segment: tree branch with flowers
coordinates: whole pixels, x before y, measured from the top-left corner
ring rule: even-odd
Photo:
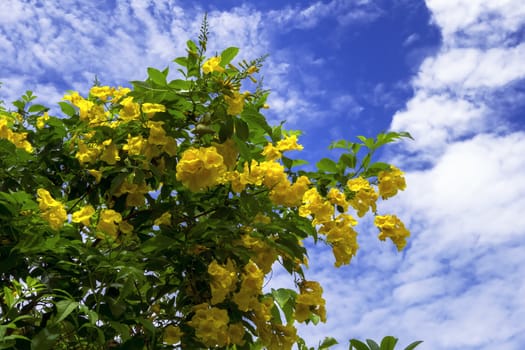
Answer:
[[[308,349],[296,330],[296,324],[326,322],[326,312],[322,286],[304,276],[308,253],[302,242],[309,238],[332,247],[335,267],[349,264],[358,249],[356,226],[359,218],[372,211],[381,241],[389,239],[402,251],[410,234],[399,218],[392,214],[378,215],[377,201],[391,198],[406,187],[403,172],[392,165],[371,160],[378,148],[410,135],[404,132],[381,133],[374,138],[359,137],[357,142],[335,141],[330,147],[341,149],[339,159],[322,158],[311,171],[297,166],[306,162],[291,157],[289,151],[301,151],[300,132],[269,124],[263,114],[269,92],[254,83],[254,89],[241,92],[241,87],[255,82],[265,57],[233,63],[239,49],[230,46],[217,56],[205,57],[208,32],[205,20],[197,43],[187,41],[187,54],[174,60],[179,66],[179,79],[168,80],[169,69],[149,68],[146,81],[132,81],[132,88],[94,85],[86,95],[69,91],[59,103],[60,113],[56,116],[48,106],[34,103],[35,96],[29,91],[13,104],[14,109],[0,108],[0,348],[30,349],[186,349],[209,348],[236,349]],[[282,265],[295,283],[296,289],[277,288],[266,291],[262,287],[276,265]],[[329,337],[321,349],[336,343]]]

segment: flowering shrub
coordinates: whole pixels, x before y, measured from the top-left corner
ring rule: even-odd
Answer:
[[[343,149],[338,160],[323,158],[309,171],[296,169],[305,161],[290,158],[286,152],[303,150],[299,142],[300,133],[269,125],[262,113],[268,94],[260,85],[251,91],[240,92],[242,84],[254,81],[265,57],[248,62],[232,63],[239,49],[230,46],[219,55],[206,59],[207,28],[204,24],[198,44],[188,40],[187,56],[174,59],[181,66],[179,79],[168,81],[168,69],[148,68],[148,79],[132,82],[133,89],[94,85],[86,95],[70,91],[59,104],[62,115],[56,117],[46,105],[34,104],[31,91],[14,103],[14,110],[0,108],[0,348],[69,349],[101,349],[105,348],[146,349],[180,348],[289,349],[295,344],[305,347],[296,330],[296,323],[316,323],[327,319],[321,284],[303,277],[308,253],[302,243],[307,237],[332,247],[336,266],[347,265],[358,250],[356,218],[371,212],[380,231],[379,240],[390,238],[401,251],[410,233],[395,215],[377,215],[378,198],[387,199],[406,187],[402,171],[388,164],[371,162],[372,154],[380,147],[409,134],[390,132],[371,138],[359,137],[359,142],[335,141],[331,147]],[[296,290],[280,288],[264,292],[263,287],[275,264],[281,264],[296,282]]]

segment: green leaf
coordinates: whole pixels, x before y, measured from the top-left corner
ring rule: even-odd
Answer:
[[[184,57],[178,57],[173,60],[173,62],[174,62],[184,67],[187,67],[187,57],[183,56]]]
[[[338,171],[337,164],[332,160],[328,158],[322,158],[316,165],[318,169],[318,170],[331,173],[335,173]]]
[[[296,292],[290,289],[280,288],[276,290],[272,288],[272,295],[280,307],[283,308],[287,302],[291,299],[294,301],[297,294]]]
[[[43,329],[37,334],[32,338],[31,345],[31,350],[44,350],[51,349],[59,339],[61,334],[59,330],[54,327],[48,327]]]
[[[227,115],[226,120],[223,124],[221,124],[219,131],[219,138],[220,142],[224,142],[228,139],[233,135],[234,127],[234,122],[232,117],[228,116]]]
[[[408,345],[405,349],[406,350],[412,350],[418,346],[420,344],[424,342],[422,341],[416,341]]]
[[[235,133],[238,138],[246,142],[249,138],[249,128],[247,124],[247,123],[240,119],[235,119]]]
[[[57,313],[57,319],[54,323],[59,323],[66,318],[72,312],[78,307],[79,303],[71,300],[63,300],[56,303]]]
[[[327,349],[335,345],[339,344],[335,338],[331,337],[325,337],[325,338],[321,344],[319,345],[318,350],[322,350]]]
[[[230,48],[226,48],[221,54],[221,59],[220,64],[223,68],[224,67],[229,63],[231,62],[234,57],[238,54],[239,50],[239,48],[235,47],[228,47]]]
[[[148,69],[147,67],[148,75],[149,79],[150,79],[155,83],[162,86],[167,86],[166,77],[162,72],[155,68],[151,67],[149,67]]]
[[[59,106],[60,105],[62,112],[71,117],[75,116],[76,112],[75,108],[73,106],[66,102],[58,102]]]
[[[394,348],[398,340],[398,339],[392,336],[386,336],[382,339],[380,349],[372,349],[375,350],[394,350]]]
[[[339,163],[341,163],[345,165],[346,167],[351,168],[355,168],[356,164],[356,158],[355,154],[349,153],[345,153],[340,156]]]
[[[40,104],[33,104],[28,110],[28,112],[33,113],[35,113],[43,111],[50,109],[49,108]]]
[[[374,149],[375,144],[375,140],[372,138],[368,138],[364,136],[357,136],[358,139],[362,141],[364,145],[370,149]]]
[[[335,149],[337,148],[342,149],[346,149],[348,150],[352,148],[353,144],[353,143],[346,140],[339,140],[331,143],[328,148],[331,149]]]
[[[186,43],[189,51],[196,52],[197,52],[198,49],[196,44],[191,40],[188,40]]]
[[[260,113],[252,109],[248,108],[247,108],[245,109],[244,109],[240,116],[241,116],[242,121],[243,120],[251,126],[258,126],[262,128],[268,135],[272,135],[272,130],[267,121],[265,117]],[[279,136],[280,138],[280,133]]]
[[[370,350],[368,346],[364,343],[356,339],[351,339],[350,342],[350,346],[349,350],[353,350],[354,348],[357,350]]]
[[[370,339],[366,339],[366,341],[368,345],[371,350],[380,350],[380,348],[379,346],[374,340]]]
[[[168,84],[170,88],[172,88],[178,90],[188,90],[190,87],[190,82],[185,80],[179,79],[175,79],[177,80],[173,80]]]

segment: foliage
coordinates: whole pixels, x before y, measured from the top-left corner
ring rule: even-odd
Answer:
[[[344,150],[337,160],[322,158],[313,170],[296,169],[305,162],[288,156],[286,152],[302,150],[297,131],[287,131],[280,125],[270,126],[263,114],[268,93],[255,79],[265,57],[232,64],[239,50],[233,46],[212,57],[206,57],[207,26],[204,22],[198,42],[187,41],[187,54],[174,60],[179,66],[179,79],[169,80],[169,69],[148,68],[146,81],[132,81],[133,89],[94,85],[86,96],[70,91],[59,104],[62,115],[56,117],[49,107],[34,103],[35,95],[30,91],[13,103],[14,109],[0,108],[0,348],[35,349],[161,349],[176,348],[285,349],[305,344],[296,332],[295,323],[316,323],[327,320],[321,284],[306,279],[303,270],[308,262],[303,240],[309,237],[332,247],[336,266],[347,265],[358,249],[353,210],[359,218],[372,211],[382,239],[390,238],[401,251],[410,233],[395,215],[377,215],[376,201],[389,198],[405,188],[403,173],[392,165],[370,161],[375,150],[409,134],[390,132],[372,138],[358,137],[358,142],[336,141],[331,146]],[[295,281],[296,289],[277,288],[267,292],[262,289],[276,263],[282,265]],[[330,340],[321,349],[334,345]]]
[[[380,344],[378,344],[374,341],[370,339],[366,339],[366,344],[356,339],[350,339],[350,346],[349,350],[394,350],[395,346],[397,343],[398,339],[394,337],[390,336],[385,336],[382,340]],[[423,341],[415,341],[407,346],[404,350],[412,350],[416,348]]]

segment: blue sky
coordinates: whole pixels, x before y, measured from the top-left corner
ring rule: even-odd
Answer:
[[[256,2],[226,0],[217,2],[156,0],[109,1],[103,2],[66,0],[48,1],[2,0],[0,15],[0,99],[10,103],[27,89],[33,90],[41,102],[56,105],[67,88],[87,92],[95,76],[104,84],[115,85],[146,77],[146,66],[165,68],[173,58],[183,55],[186,39],[196,38],[203,13],[208,12],[211,29],[210,55],[228,46],[241,47],[240,59],[270,54],[262,73],[266,87],[272,90],[268,117],[275,122],[286,119],[288,128],[304,130],[305,157],[312,160],[330,155],[325,147],[333,140],[343,138],[354,140],[356,135],[372,136],[383,130],[409,131],[416,139],[389,148],[381,157],[406,170],[408,189],[396,198],[379,206],[380,213],[397,212],[413,232],[409,246],[399,255],[391,243],[379,242],[368,218],[360,226],[360,251],[350,266],[334,271],[332,254],[323,248],[312,251],[309,277],[323,282],[328,310],[328,323],[300,330],[312,346],[326,335],[335,336],[343,345],[349,337],[377,339],[389,333],[400,338],[401,346],[422,338],[425,342],[420,349],[489,349],[516,350],[525,348],[525,120],[525,9],[520,0],[389,0],[262,1]],[[288,285],[284,275],[276,273],[271,282],[275,286]]]

